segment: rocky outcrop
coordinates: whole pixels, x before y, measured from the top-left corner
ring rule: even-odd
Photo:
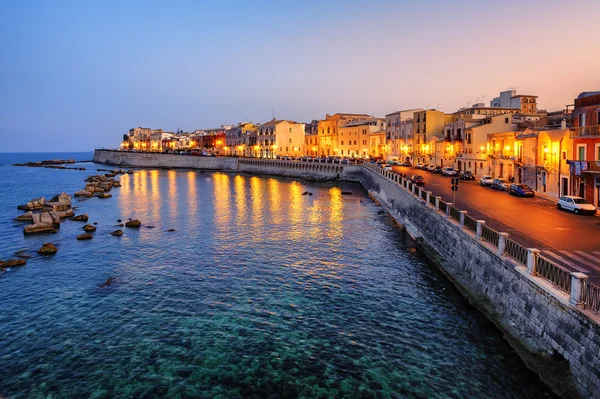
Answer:
[[[84,233],[86,234],[82,234],[76,237],[77,240],[89,240],[93,238],[93,235],[90,233]]]
[[[20,221],[31,221],[33,213],[30,211],[16,217],[15,220]]]
[[[50,243],[44,243],[42,247],[38,250],[38,254],[44,255],[48,255],[55,254],[58,250],[58,249],[54,244]]]
[[[25,235],[42,233],[52,233],[56,232],[56,230],[52,225],[44,224],[36,223],[38,224],[33,224],[25,225],[23,229],[23,231]]]
[[[98,196],[98,198],[104,198],[102,199],[111,198],[112,196],[112,194],[108,193],[99,193]]]
[[[73,209],[69,209],[65,211],[58,211],[57,213],[60,219],[70,218],[74,216],[74,212]]]
[[[4,269],[12,267],[24,266],[26,264],[26,260],[22,259],[18,259],[20,260],[11,260],[3,261],[5,260],[0,260],[0,269]]]
[[[104,288],[111,285],[115,280],[115,278],[113,277],[109,277],[105,282],[99,285],[100,288]]]
[[[54,165],[73,164],[76,162],[74,159],[65,160],[61,159],[57,159],[53,160],[46,160],[42,161],[34,162],[21,163],[13,164],[13,166],[18,166],[39,167],[50,166]]]
[[[135,220],[130,220],[125,223],[125,226],[131,228],[139,228],[141,225],[141,221],[137,219],[133,219]]]
[[[71,218],[71,220],[76,221],[78,221],[87,222],[89,217],[88,214],[81,214],[76,216],[75,216]]]
[[[80,190],[76,192],[75,192],[74,196],[77,197],[90,197],[94,195],[90,192],[86,190]]]
[[[96,227],[92,225],[88,224],[87,224],[83,226],[83,228],[86,233],[90,233],[96,231]]]
[[[21,205],[16,208],[21,209],[26,211],[39,210],[41,210],[42,209],[45,203],[45,201],[44,197],[40,197],[40,198],[33,199],[24,205]]]
[[[56,212],[52,211],[50,212],[43,212],[35,214],[36,213],[32,214],[32,220],[33,224],[46,224],[50,225],[55,228],[59,228],[61,221],[59,214]]]
[[[123,235],[123,231],[119,229],[117,230],[116,230],[110,233],[113,236],[121,236]]]
[[[45,203],[44,208],[45,210],[54,211],[65,211],[71,208],[71,197],[67,194],[63,192],[63,193],[57,195],[53,197],[50,201]]]

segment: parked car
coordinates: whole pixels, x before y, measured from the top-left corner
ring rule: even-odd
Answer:
[[[527,185],[525,184],[517,184],[515,183],[510,186],[509,190],[509,194],[514,195],[516,195],[522,197],[534,197],[535,195],[534,191]]]
[[[392,166],[389,164],[385,164],[382,166],[384,170],[388,171],[392,171]]]
[[[424,185],[425,183],[425,179],[420,175],[412,175],[410,179],[410,180],[413,184],[420,185]]]
[[[446,167],[442,169],[442,174],[445,176],[455,176],[458,174],[456,170],[450,167]]]
[[[459,174],[459,179],[464,180],[475,180],[475,177],[471,171],[461,171]]]
[[[484,175],[480,178],[479,182],[481,186],[490,186],[493,180],[493,177],[489,175]]]
[[[402,163],[402,166],[408,167],[412,167],[412,166],[411,162],[407,161],[406,161]]]
[[[393,165],[398,165],[400,164],[397,157],[391,157],[387,160],[388,164]]]
[[[562,196],[559,200],[557,206],[559,210],[565,209],[572,211],[576,214],[589,214],[593,215],[597,213],[597,208],[593,205],[583,198],[575,196]]]
[[[417,163],[415,166],[415,168],[419,169],[423,169],[423,166],[425,166],[421,163]]]
[[[440,166],[436,166],[434,170],[432,171],[435,173],[441,173],[443,172],[443,168]]]
[[[501,190],[505,191],[509,190],[510,186],[510,182],[506,179],[502,178],[495,178],[494,180],[493,178],[491,185],[489,186],[493,189]]]
[[[427,171],[432,172],[434,171],[436,167],[434,166],[436,165],[428,165],[427,167]]]

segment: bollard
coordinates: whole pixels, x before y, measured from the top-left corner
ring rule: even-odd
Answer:
[[[439,207],[440,202],[441,198],[440,196],[436,196],[435,199],[435,210],[438,211],[439,211],[440,208]]]
[[[447,203],[446,206],[446,217],[449,218],[450,218],[450,210],[453,204],[451,203]]]
[[[484,220],[476,220],[476,238],[480,240],[482,239],[482,229],[485,222]]]
[[[428,207],[430,203],[431,194],[431,191],[427,191],[426,194],[426,200]]]
[[[460,211],[460,227],[461,229],[464,228],[465,216],[467,213],[467,211]]]
[[[412,187],[412,194],[415,194],[415,184],[413,184]]]
[[[539,255],[540,251],[540,250],[533,248],[528,248],[527,251],[527,263],[526,265],[528,274],[531,275],[535,275],[536,273],[537,256]]]
[[[577,272],[571,272],[571,289],[569,303],[576,306],[582,304],[583,300],[583,285],[584,281],[589,277],[583,273]]]
[[[497,233],[499,234],[498,245],[498,250],[497,254],[500,256],[504,255],[505,249],[505,238],[509,236],[509,234],[507,233]]]

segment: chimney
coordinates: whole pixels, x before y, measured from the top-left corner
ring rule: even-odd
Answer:
[[[561,121],[560,128],[563,130],[567,128],[567,124],[566,119],[562,119]]]

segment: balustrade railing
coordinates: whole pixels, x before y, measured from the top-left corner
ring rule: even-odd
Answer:
[[[427,198],[427,193],[422,187],[421,190],[420,195],[422,199],[426,200]]]
[[[486,241],[492,244],[497,247],[498,245],[499,237],[499,233],[489,227],[483,224],[482,229],[482,238]]]
[[[434,195],[430,195],[430,198],[429,203],[434,206],[436,205],[436,197]]]
[[[505,250],[506,254],[510,256],[520,262],[521,264],[526,265],[527,263],[527,252],[528,254],[527,248],[517,243],[513,240],[509,238],[505,238]]]
[[[537,275],[545,279],[558,288],[567,293],[571,293],[571,273],[567,270],[555,264],[549,260],[539,255],[536,258],[536,265],[535,270]]]
[[[582,291],[582,301],[585,307],[590,309],[598,314],[600,311],[600,287],[594,285],[590,283],[587,280],[583,282]]]
[[[464,217],[464,225],[465,227],[473,232],[476,232],[477,230],[477,224],[476,220],[473,217],[466,215]]]
[[[455,220],[460,222],[460,211],[456,208],[451,206],[450,213],[451,218],[455,219]]]
[[[447,203],[441,200],[439,202],[439,207],[440,211],[443,211],[441,212],[446,213],[447,209]]]

